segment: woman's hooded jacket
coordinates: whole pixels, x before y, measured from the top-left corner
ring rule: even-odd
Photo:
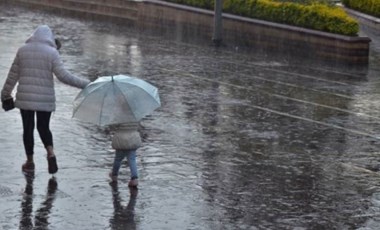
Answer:
[[[55,111],[55,100],[54,79],[53,74],[63,83],[79,88],[83,88],[91,82],[87,79],[84,79],[74,76],[65,70],[56,46],[52,30],[46,25],[40,25],[27,40],[25,44],[18,50],[1,92],[1,101],[12,97],[12,91],[18,82],[15,103],[16,107],[24,110],[43,111]]]

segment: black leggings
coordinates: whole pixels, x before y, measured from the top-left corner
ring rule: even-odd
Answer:
[[[35,125],[34,118],[36,112],[37,118],[37,129],[39,133],[41,139],[45,147],[49,146],[53,146],[53,139],[52,134],[49,127],[50,122],[51,112],[38,111],[24,110],[21,109],[21,113],[23,125],[23,139],[25,151],[27,155],[34,155],[34,129]]]

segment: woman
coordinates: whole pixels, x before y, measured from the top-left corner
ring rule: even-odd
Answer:
[[[23,125],[23,141],[27,160],[22,166],[22,172],[30,174],[34,173],[35,166],[33,157],[34,153],[34,139],[33,135],[35,124],[35,114],[37,119],[37,129],[41,139],[47,152],[48,170],[50,174],[56,173],[58,168],[53,148],[53,137],[49,127],[51,114],[55,109],[55,95],[53,74],[63,83],[79,88],[83,88],[91,82],[86,79],[82,79],[72,75],[64,68],[58,52],[53,31],[46,25],[40,25],[27,40],[25,44],[19,48],[1,92],[1,98],[2,102],[8,99],[12,98],[12,92],[17,83],[18,83],[15,101],[15,107],[20,109]]]

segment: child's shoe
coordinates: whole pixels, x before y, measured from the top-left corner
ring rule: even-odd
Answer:
[[[131,179],[128,184],[129,187],[137,187],[138,185],[138,179]]]
[[[109,175],[110,179],[114,182],[117,182],[118,178],[119,177],[112,174],[114,173],[110,172]]]

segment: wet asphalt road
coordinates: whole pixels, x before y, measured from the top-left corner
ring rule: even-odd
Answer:
[[[162,107],[142,121],[143,147],[138,150],[138,164],[140,176],[139,192],[130,191],[127,186],[129,173],[125,164],[122,169],[118,186],[110,184],[107,175],[111,167],[113,157],[110,142],[112,130],[106,127],[99,127],[72,119],[72,101],[80,91],[56,81],[57,110],[53,115],[51,124],[60,169],[53,180],[48,173],[44,149],[35,131],[36,175],[34,180],[27,180],[21,173],[20,168],[25,159],[22,146],[21,119],[18,111],[0,112],[0,121],[2,125],[0,152],[0,228],[5,230],[22,229],[150,229],[338,229],[380,229],[380,175],[377,171],[380,167],[380,112],[380,46],[376,39],[372,44],[369,69],[364,77],[342,70],[291,64],[287,60],[279,61],[268,56],[249,55],[203,45],[185,44],[139,33],[130,28],[105,23],[93,22],[18,8],[5,9],[0,7],[0,82],[2,86],[17,49],[26,39],[38,24],[49,24],[63,43],[61,53],[66,67],[75,74],[92,79],[102,75],[129,74],[148,81],[159,88]]]

